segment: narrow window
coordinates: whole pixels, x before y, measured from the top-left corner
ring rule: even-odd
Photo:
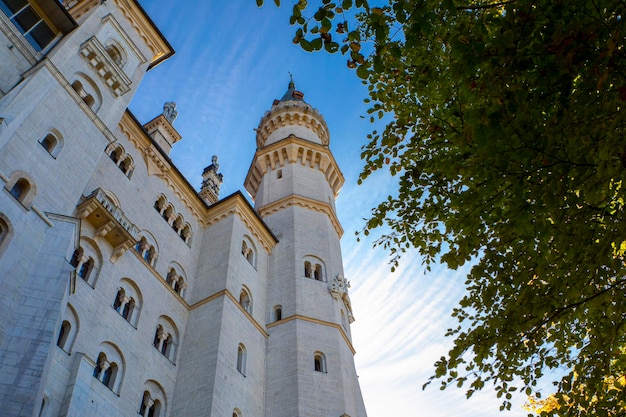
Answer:
[[[135,305],[135,301],[132,297],[125,305],[122,311],[122,315],[126,320],[130,322]]]
[[[83,249],[81,248],[77,248],[73,253],[72,257],[70,261],[70,264],[75,268],[77,267],[83,255]]]
[[[320,264],[316,264],[315,266],[314,273],[314,279],[320,281],[322,281],[322,268]]]
[[[319,352],[318,352],[314,354],[314,370],[318,372],[326,373],[326,359],[323,353]]]
[[[120,312],[120,309],[125,298],[125,291],[121,288],[117,293],[115,298],[114,300],[113,307],[116,311]]]
[[[63,321],[63,322],[59,332],[59,335],[57,341],[57,346],[64,350],[65,350],[66,345],[71,329],[71,325],[67,320]]]
[[[278,170],[277,173],[277,179],[281,179],[283,176],[282,170]]]
[[[311,278],[311,264],[309,261],[305,261],[304,264],[304,276],[308,278]]]
[[[282,308],[281,306],[277,306],[274,308],[273,317],[273,321],[280,321],[282,318]]]
[[[252,314],[252,301],[250,296],[246,289],[242,289],[240,294],[240,298],[239,301],[241,306],[250,314]]]
[[[58,141],[55,136],[51,134],[47,134],[40,142],[40,143],[49,154],[54,157],[55,155],[55,149],[58,145]]]
[[[87,262],[84,262],[81,266],[79,271],[78,272],[78,276],[79,276],[86,281],[88,281],[90,273],[91,273],[94,265],[94,259],[90,257]]]
[[[16,199],[22,203],[30,188],[30,185],[27,180],[21,178],[18,179],[10,190],[11,195]]]
[[[237,369],[241,374],[245,376],[246,369],[246,349],[244,345],[243,344],[239,344],[238,348],[237,361]]]

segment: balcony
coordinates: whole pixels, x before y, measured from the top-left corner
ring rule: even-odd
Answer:
[[[130,90],[131,81],[124,72],[114,61],[105,48],[96,37],[92,37],[82,44],[80,48],[80,53],[116,97],[124,94]]]
[[[121,209],[106,194],[102,189],[98,188],[80,202],[77,208],[79,218],[88,222],[95,227],[95,234],[94,239],[105,239],[114,249],[112,259],[113,263],[128,249],[134,245],[139,239],[139,229],[126,217]]]

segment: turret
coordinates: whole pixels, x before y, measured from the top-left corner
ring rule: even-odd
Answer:
[[[304,94],[297,90],[292,79],[285,94],[275,101],[262,118],[256,131],[257,150],[245,181],[245,187],[255,201],[255,209],[280,241],[272,251],[268,277],[268,305],[274,313],[268,325],[266,415],[274,417],[315,416],[339,416],[362,417],[366,416],[354,365],[350,328],[353,317],[348,291],[349,283],[344,277],[340,241],[343,231],[336,215],[335,200],[344,180],[329,147],[330,137],[328,127],[320,112],[304,101]]]

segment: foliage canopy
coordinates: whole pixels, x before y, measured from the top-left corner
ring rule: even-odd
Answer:
[[[550,368],[559,370],[551,405],[536,411],[544,415],[577,416],[589,415],[626,416],[626,265],[625,183],[626,177],[626,59],[624,46],[626,3],[622,0],[427,0],[365,1],[301,0],[294,4],[290,23],[297,26],[294,41],[307,51],[322,50],[347,55],[347,64],[368,86],[371,119],[393,116],[382,132],[373,131],[361,154],[366,164],[359,181],[382,168],[399,181],[399,191],[374,208],[363,233],[386,224],[390,231],[377,241],[390,250],[395,263],[408,247],[418,248],[427,265],[439,260],[454,269],[471,260],[473,265],[466,281],[467,293],[453,313],[460,325],[446,334],[455,338],[454,348],[437,362],[433,379],[440,379],[443,388],[453,384],[467,387],[467,397],[490,381],[507,410],[515,390],[540,398],[538,383]]]

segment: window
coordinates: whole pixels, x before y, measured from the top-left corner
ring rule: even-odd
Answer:
[[[24,179],[19,179],[13,186],[10,190],[11,195],[16,199],[21,202],[28,191],[30,187],[29,186],[28,182]]]
[[[9,18],[14,25],[23,35],[35,50],[42,51],[53,41],[56,35],[47,23],[40,17],[27,0],[0,0],[0,8]]]
[[[154,246],[149,243],[145,237],[141,237],[141,239],[136,243],[134,248],[141,258],[154,268],[156,262],[157,256],[157,252]]]
[[[105,152],[109,157],[122,172],[130,179],[134,170],[134,163],[132,157],[128,155],[122,146],[117,144],[109,145],[105,151]]]
[[[39,142],[46,151],[54,158],[56,158],[61,148],[62,144],[61,140],[58,137],[51,133],[49,133]]]
[[[253,245],[249,238],[246,236],[242,242],[242,247],[241,252],[242,254],[251,265],[256,268],[255,250]]]
[[[277,179],[281,179],[283,176],[282,170],[278,169],[280,170],[277,170],[277,174],[276,177]]]
[[[105,49],[110,58],[119,66],[123,66],[123,57],[120,51],[117,47],[113,45],[108,45]]]
[[[274,307],[272,317],[272,321],[278,321],[282,320],[282,307],[279,305]]]
[[[11,224],[3,213],[0,213],[0,256],[8,245],[13,235],[13,230]]]
[[[327,373],[326,366],[326,359],[324,354],[320,352],[316,352],[314,355],[314,370],[317,372]]]
[[[250,294],[246,288],[242,288],[239,299],[239,302],[243,309],[250,314],[252,314],[252,300]]]
[[[65,349],[71,329],[71,325],[68,320],[64,320],[61,326],[57,340],[57,346],[64,350],[67,350]]]
[[[141,303],[141,296],[136,288],[132,285],[130,280],[125,277],[122,281],[123,287],[119,287],[114,300],[112,306],[120,315],[134,327],[137,325]]]
[[[93,96],[86,91],[85,90],[82,83],[80,81],[76,80],[71,85],[72,87],[75,91],[88,106],[93,109],[93,108],[95,104],[95,100]]]
[[[159,417],[161,414],[161,402],[157,399],[153,399],[149,391],[145,391],[143,395],[138,414],[145,417]]]
[[[246,366],[247,354],[245,346],[243,344],[239,344],[238,348],[237,359],[237,369],[241,374],[245,376],[246,370]]]
[[[69,354],[70,353],[78,331],[79,322],[77,314],[71,304],[67,304],[63,316],[63,320],[59,329],[56,344],[60,348]]]
[[[6,190],[23,206],[27,209],[29,209],[36,194],[36,188],[35,183],[31,180],[29,175],[22,171],[14,171],[5,185]]]
[[[78,270],[78,271],[77,275],[87,282],[89,282],[89,277],[92,271],[94,266],[94,262],[93,258],[89,257],[85,263],[84,261]]]
[[[304,277],[309,278],[319,281],[325,281],[324,274],[324,269],[323,262],[319,259],[312,256],[307,256],[304,261]]]
[[[93,375],[98,380],[103,384],[112,390],[114,388],[116,380],[118,373],[118,365],[114,362],[109,362],[105,353],[100,353],[98,360],[94,368]]]
[[[153,340],[153,346],[164,356],[174,363],[178,337],[178,333],[177,328],[172,320],[166,316],[161,316],[159,319],[159,323],[156,328]]]

